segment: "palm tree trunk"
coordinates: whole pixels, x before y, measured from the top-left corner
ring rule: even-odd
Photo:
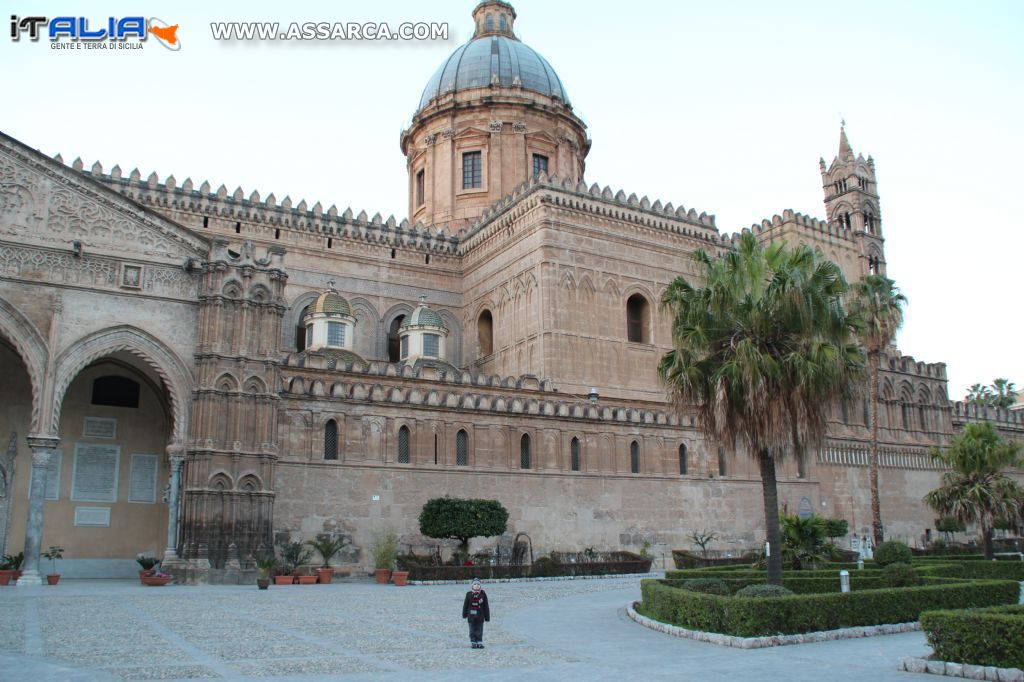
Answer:
[[[763,500],[769,554],[766,558],[767,574],[767,580],[769,584],[782,585],[782,551],[778,505],[777,483],[774,459],[770,455],[766,449],[760,449],[758,457],[762,484]]]
[[[982,522],[983,553],[986,560],[990,560],[994,559],[993,534],[993,528]]]
[[[878,439],[879,365],[881,361],[881,353],[876,352],[870,363],[871,402],[870,423],[869,480],[874,546],[877,547],[883,540],[883,528],[881,519],[878,474]]]

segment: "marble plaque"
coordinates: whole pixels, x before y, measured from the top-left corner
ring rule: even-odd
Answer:
[[[116,502],[118,481],[120,446],[88,443],[76,443],[73,469],[71,499],[84,501],[107,502]]]
[[[129,484],[128,502],[156,503],[157,479],[159,460],[156,454],[146,454],[136,453],[131,455],[131,464]]]
[[[109,507],[83,507],[75,506],[74,526],[110,527],[110,513],[111,511]]]
[[[63,454],[61,450],[53,450],[47,468],[46,487],[44,499],[49,500],[59,500],[60,482]]]
[[[82,436],[86,438],[115,438],[116,434],[117,418],[85,417]]]

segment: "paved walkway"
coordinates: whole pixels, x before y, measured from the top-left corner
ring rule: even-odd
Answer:
[[[753,650],[740,650],[675,638],[643,628],[625,617],[624,605],[639,598],[638,580],[631,578],[485,585],[492,604],[492,620],[485,629],[485,651],[471,650],[460,612],[465,586],[377,586],[369,583],[276,587],[262,593],[253,586],[147,587],[125,581],[66,581],[55,587],[0,587],[0,680],[237,679],[441,680],[468,674],[481,680],[645,679],[700,680],[892,680],[933,679],[895,671],[902,656],[923,656],[929,651],[922,634],[913,633]]]

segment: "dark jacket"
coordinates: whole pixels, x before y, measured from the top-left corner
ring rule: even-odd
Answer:
[[[479,612],[476,616],[469,614],[471,600],[474,594],[472,590],[468,591],[465,597],[463,606],[462,617],[473,621],[477,621],[481,620],[486,621],[490,620],[489,602],[485,591],[480,589],[481,600]]]

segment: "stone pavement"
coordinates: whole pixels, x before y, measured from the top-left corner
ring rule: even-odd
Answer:
[[[393,587],[355,581],[331,585],[275,587],[261,593],[255,586],[147,587],[126,581],[66,581],[55,587],[0,587],[0,680],[237,679],[390,679],[441,680],[469,674],[481,680],[646,679],[701,680],[911,680],[918,676],[896,670],[899,658],[930,653],[921,632],[754,650],[740,650],[675,638],[643,628],[625,617],[624,606],[640,596],[636,578],[484,585],[492,604],[492,621],[485,627],[485,651],[470,650],[461,611],[463,585]]]

